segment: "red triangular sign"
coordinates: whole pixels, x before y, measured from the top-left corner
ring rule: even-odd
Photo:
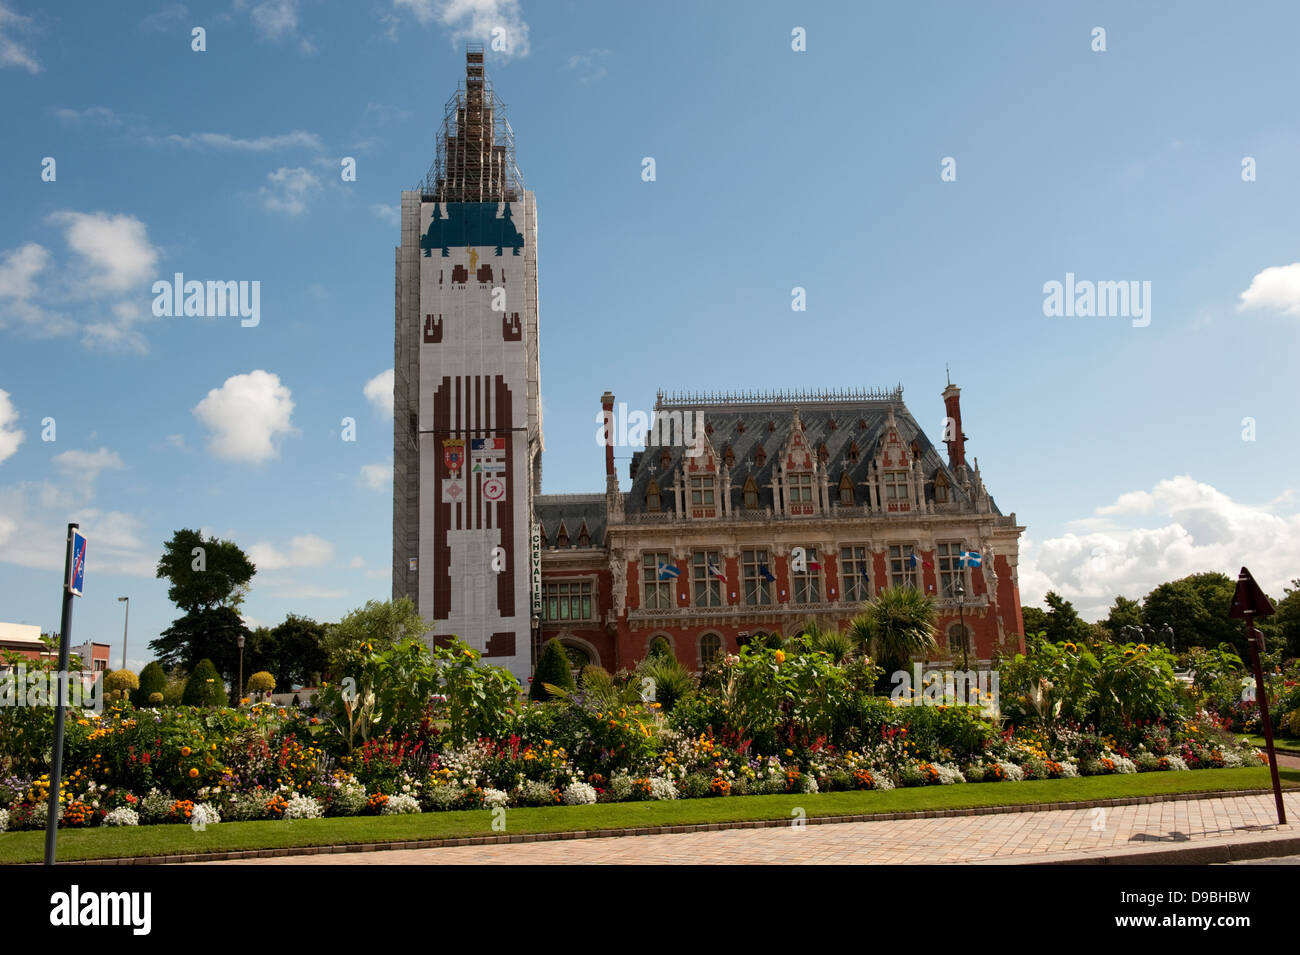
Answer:
[[[1243,566],[1239,575],[1229,615],[1232,618],[1262,617],[1272,615],[1275,611],[1270,601],[1260,588],[1247,568]]]

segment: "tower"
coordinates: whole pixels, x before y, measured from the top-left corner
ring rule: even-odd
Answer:
[[[446,104],[435,162],[419,189],[402,193],[401,246],[396,250],[394,428],[393,597],[411,596],[435,640],[455,635],[523,680],[532,672],[531,636],[540,607],[540,570],[532,553],[533,497],[539,489],[542,436],[538,334],[537,225],[534,195],[525,191],[515,162],[513,133],[485,72],[482,46],[467,49],[465,80]]]

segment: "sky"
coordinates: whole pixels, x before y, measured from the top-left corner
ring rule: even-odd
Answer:
[[[602,391],[648,412],[657,390],[903,387],[906,404],[934,440],[941,438],[945,366],[962,390],[963,429],[997,505],[1025,525],[1019,577],[1026,606],[1054,588],[1095,620],[1119,593],[1137,599],[1166,579],[1247,565],[1275,598],[1300,571],[1300,455],[1290,361],[1300,343],[1300,138],[1294,106],[1300,6],[1261,2],[1239,17],[1208,4],[839,4],[434,0],[0,3],[0,620],[57,629],[66,523],[77,520],[89,538],[85,594],[74,608],[73,639],[112,642],[120,666],[123,604],[131,597],[128,665],[137,671],[176,612],[154,572],[163,542],[184,526],[236,541],[259,566],[243,610],[252,625],[275,625],[291,612],[327,621],[390,593],[393,270],[401,190],[417,185],[432,162],[443,106],[463,77],[466,42],[488,44],[488,72],[509,110],[523,179],[538,201],[545,493],[603,490],[603,450],[594,439]],[[154,315],[154,282],[188,279],[259,283],[257,319]],[[1136,282],[1131,314],[1050,314],[1051,283]]]

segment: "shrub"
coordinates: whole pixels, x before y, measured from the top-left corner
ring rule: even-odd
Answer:
[[[167,684],[166,673],[158,662],[154,661],[146,665],[142,670],[139,677],[137,690],[132,694],[132,702],[135,707],[142,708],[162,702]],[[157,701],[153,700],[156,693]]]
[[[265,817],[267,813],[267,800],[265,794],[256,792],[236,793],[228,799],[225,808],[225,818],[231,821],[244,821],[259,820]]]
[[[205,658],[198,664],[186,683],[181,699],[182,705],[202,707],[215,707],[224,705],[226,701],[226,693],[223,682],[212,662]]]
[[[674,800],[678,798],[677,790],[672,780],[661,777],[651,777],[649,781],[649,795],[652,800]]]
[[[288,799],[283,811],[282,818],[287,819],[303,819],[322,818],[324,814],[323,807],[316,799],[296,793]]]
[[[524,783],[520,797],[521,802],[529,806],[537,806],[554,805],[556,801],[556,794],[548,784],[535,780],[529,780]]]
[[[432,809],[437,810],[453,810],[464,797],[464,789],[460,787],[451,785],[439,785],[431,788],[426,796]]]
[[[674,656],[650,655],[637,666],[637,674],[640,679],[652,681],[645,686],[653,692],[649,699],[660,704],[665,712],[671,712],[677,701],[691,693],[695,687],[694,677]]]
[[[690,773],[682,780],[682,795],[686,798],[700,798],[709,794],[710,784],[710,778],[700,773]]]
[[[170,814],[174,801],[169,793],[156,789],[151,789],[141,802],[140,815],[143,822],[147,824],[154,824],[164,822]]]
[[[104,676],[104,691],[114,699],[124,698],[129,694],[139,689],[139,680],[136,674],[126,669],[111,671]]]
[[[149,694],[148,703],[151,706],[158,706],[164,704],[164,693],[160,692],[153,692]]]
[[[543,701],[549,699],[551,694],[544,687],[549,684],[568,691],[574,691],[575,687],[568,658],[564,651],[563,646],[557,639],[552,639],[544,645],[534,672],[529,694],[530,698],[535,701]]]
[[[246,686],[247,693],[269,693],[274,690],[276,683],[275,677],[270,673],[266,671],[259,671],[249,676]]]
[[[483,806],[490,809],[508,806],[509,801],[509,794],[502,790],[488,787],[483,790]]]
[[[118,808],[107,811],[101,823],[107,827],[131,827],[139,825],[140,819],[138,812],[129,808]],[[4,827],[0,827],[1,832]]]
[[[567,805],[585,805],[597,803],[597,795],[595,788],[588,784],[580,782],[574,782],[563,791],[563,802]]]
[[[413,796],[399,794],[390,797],[381,811],[381,815],[419,814],[421,811],[419,803]]]

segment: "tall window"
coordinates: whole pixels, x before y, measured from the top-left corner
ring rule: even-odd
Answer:
[[[936,553],[940,587],[940,597],[948,598],[957,596],[957,582],[961,582],[963,590],[967,590],[965,570],[959,564],[959,559],[963,549],[961,543],[949,542],[942,542],[937,544]]]
[[[714,478],[710,476],[692,476],[690,480],[691,500],[692,505],[701,506],[712,506],[714,502]]]
[[[742,572],[745,601],[745,605],[766,605],[771,603],[771,583],[764,574],[765,569],[770,576],[770,567],[767,549],[761,550],[746,550],[742,552]]]
[[[747,509],[757,509],[759,505],[758,488],[752,476],[747,478],[744,487],[744,507]]]
[[[935,479],[934,490],[935,499],[936,503],[949,503],[949,486],[947,481],[942,472],[938,472]]]
[[[562,522],[558,535],[557,534],[556,546],[561,548],[569,546],[569,538],[567,530]]]
[[[706,633],[700,637],[699,647],[701,667],[706,666],[718,659],[721,655],[722,644],[721,637],[715,633]]]
[[[720,554],[715,551],[695,551],[692,556],[692,575],[694,603],[698,607],[722,607],[722,592],[723,582],[717,577],[715,572],[721,572]]]
[[[968,657],[973,656],[975,651],[972,630],[959,623],[951,626],[948,631],[947,640],[950,653],[959,660],[964,646]]]
[[[659,487],[656,481],[652,478],[648,483],[646,493],[646,511],[657,512],[661,510],[661,495]]]
[[[890,584],[895,587],[910,587],[915,588],[915,570],[911,563],[912,545],[889,545],[889,556]]]
[[[854,502],[853,483],[848,473],[846,471],[842,476],[839,483],[839,501],[842,506],[852,506]]]
[[[812,475],[807,473],[787,475],[787,487],[790,504],[811,503],[813,499],[812,494]]]
[[[643,554],[644,607],[649,610],[662,609],[671,609],[673,605],[672,597],[673,580],[670,576],[660,580],[660,567],[676,569],[671,554],[662,552]]]
[[[870,577],[870,557],[866,546],[841,546],[839,566],[842,584],[842,599],[847,602],[858,603],[867,601],[871,598]]]
[[[906,500],[910,499],[908,476],[908,472],[903,470],[884,471],[884,479],[885,497],[887,501]]]
[[[803,571],[792,569],[793,603],[815,603],[820,602],[820,585],[821,571],[816,547],[805,547],[806,558]]]
[[[592,584],[588,581],[574,581],[572,582],[549,582],[544,585],[544,608],[546,621],[586,620],[592,619]]]

